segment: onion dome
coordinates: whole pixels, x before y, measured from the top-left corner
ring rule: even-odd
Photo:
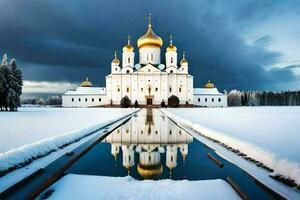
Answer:
[[[118,65],[120,64],[120,62],[118,58],[117,57],[117,51],[116,50],[114,56],[115,56],[113,60],[112,61],[113,64]]]
[[[131,38],[129,34],[128,37],[128,41],[127,46],[126,44],[123,48],[123,52],[133,52],[134,51],[134,47],[130,44],[130,38]]]
[[[185,58],[185,52],[183,52],[183,57],[181,61],[180,62],[181,65],[186,64],[188,64],[188,62]]]
[[[83,87],[92,87],[92,83],[88,80],[88,76],[85,81],[82,82],[80,86]]]
[[[163,44],[163,42],[161,38],[157,35],[156,35],[152,29],[151,20],[151,15],[149,15],[149,20],[148,29],[146,33],[138,39],[137,44],[138,48],[147,47],[161,48]]]
[[[204,86],[204,88],[215,88],[214,84],[210,82],[210,80],[208,80],[208,81]]]
[[[174,44],[173,46],[173,37],[171,34],[170,39],[170,44],[167,48],[166,51],[169,52],[177,52],[177,48]]]
[[[140,175],[145,179],[151,179],[158,176],[162,174],[163,170],[162,164],[161,163],[154,165],[143,165],[139,163],[137,167],[137,170]]]

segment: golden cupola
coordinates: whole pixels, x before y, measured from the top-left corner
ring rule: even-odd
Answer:
[[[128,37],[127,36],[128,40],[127,46],[126,44],[123,48],[123,52],[133,52],[134,51],[134,47],[130,44],[130,40],[131,38],[129,34]]]
[[[204,88],[215,88],[215,86],[213,82],[212,84],[210,80],[209,80],[208,81],[204,86]]]
[[[86,80],[83,81],[80,86],[83,87],[92,87],[92,83],[88,80],[88,76],[86,79]]]
[[[185,52],[183,52],[183,57],[180,62],[181,65],[186,64],[187,66],[188,62],[185,57]]]
[[[112,64],[119,65],[120,63],[119,59],[117,57],[117,51],[116,50],[114,56],[115,56],[113,60],[112,59]]]
[[[157,35],[154,32],[152,28],[151,21],[151,15],[149,15],[149,18],[148,29],[146,33],[138,39],[137,44],[138,48],[148,47],[153,48],[161,48],[163,44],[163,42],[161,38]]]
[[[173,43],[173,37],[171,34],[170,39],[170,44],[167,48],[166,51],[169,52],[177,52],[177,48]]]

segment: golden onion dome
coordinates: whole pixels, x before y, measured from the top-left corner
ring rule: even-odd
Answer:
[[[130,35],[128,35],[128,41],[127,46],[126,44],[123,48],[123,52],[133,52],[134,51],[134,47],[130,44]]]
[[[210,80],[208,80],[208,81],[204,86],[204,88],[215,88],[215,85],[214,84],[210,82]]]
[[[174,51],[172,52],[177,52],[177,48],[174,44],[173,46],[173,37],[174,36],[170,35],[170,45],[167,47],[166,51],[169,52]]]
[[[171,45],[167,47],[167,52],[171,52],[172,51],[176,52],[177,51],[177,47],[175,45]]]
[[[92,83],[88,80],[88,76],[85,81],[82,82],[80,86],[83,87],[92,87]]]
[[[180,62],[181,65],[186,64],[188,64],[188,62],[185,57],[185,52],[183,52],[183,57]]]
[[[150,14],[149,19],[148,29],[146,33],[138,39],[137,44],[138,48],[147,47],[161,48],[163,44],[163,42],[161,38],[157,35],[156,35],[152,29],[151,20],[151,16]]]
[[[154,165],[143,165],[139,163],[137,167],[137,170],[140,175],[145,179],[151,179],[162,174],[163,170],[162,164],[161,163]]]
[[[113,60],[112,61],[113,64],[118,65],[120,64],[120,62],[118,58],[117,57],[117,51],[115,51],[115,56]]]

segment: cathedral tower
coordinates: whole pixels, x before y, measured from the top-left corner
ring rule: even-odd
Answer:
[[[173,38],[171,34],[170,39],[170,45],[167,47],[166,52],[166,66],[167,68],[173,66],[173,67],[177,67],[177,48],[173,43]]]
[[[123,67],[128,67],[128,66],[132,68],[133,68],[134,64],[134,55],[135,57],[134,51],[134,47],[131,45],[130,40],[131,39],[130,35],[128,35],[128,39],[127,46],[126,44],[123,48],[122,59],[122,67],[125,68]]]

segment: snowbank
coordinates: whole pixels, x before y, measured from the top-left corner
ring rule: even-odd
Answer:
[[[233,189],[224,181],[219,179],[213,180],[190,181],[184,180],[179,181],[169,180],[163,180],[157,181],[149,180],[139,181],[129,177],[109,177],[85,175],[68,174],[44,192],[38,199],[45,197],[44,195],[51,194],[48,199],[107,199],[105,200],[114,199],[127,199],[146,200],[153,199],[157,200],[162,199],[200,199],[213,200],[218,199],[231,200],[240,199]]]
[[[10,150],[48,138],[55,136],[62,135],[66,133],[78,131],[84,128],[93,126],[106,121],[111,120],[124,114],[131,112],[131,109],[111,108],[36,108],[25,108],[21,107],[18,112],[0,112],[0,150],[0,154]]]
[[[134,109],[122,110],[122,113],[120,108],[119,111],[114,113],[111,108],[107,110],[102,110],[102,112],[95,111],[91,114],[85,111],[80,121],[72,120],[65,121],[64,126],[67,126],[75,122],[82,127],[81,129],[69,132],[37,141],[0,154],[0,176],[5,174],[11,171],[22,167],[30,163],[34,160],[41,157],[45,156],[66,146],[78,141],[83,138],[94,133],[101,128],[106,125],[114,121],[124,117],[129,114],[137,110]],[[98,118],[98,120],[97,122],[91,119],[90,124],[94,122],[95,124],[85,127],[88,124],[84,123],[80,123],[86,118],[93,117],[95,112],[97,115],[101,114]],[[43,123],[47,125],[50,130],[52,129],[51,123],[49,124],[47,120],[49,118],[50,121],[49,115],[47,117],[42,119]],[[63,110],[59,109],[60,119],[61,121],[65,117],[64,114],[71,111],[64,112]],[[49,112],[52,112],[52,108],[50,111],[48,109],[44,110],[40,113],[44,113],[49,114]],[[28,129],[36,125],[29,122],[27,125]],[[76,110],[73,110],[72,114],[78,114]],[[77,111],[82,114],[82,109]],[[40,130],[41,135],[44,130]],[[57,122],[57,119],[52,120]],[[28,137],[32,136],[29,133]],[[53,111],[57,113],[57,110]],[[106,111],[112,111],[111,113]],[[15,126],[19,126],[16,123]],[[24,131],[28,131],[25,128]],[[101,116],[101,121],[99,118]],[[31,120],[30,118],[26,120]],[[1,139],[1,143],[3,142]]]
[[[162,110],[170,117],[190,127],[203,135],[203,136],[213,140],[218,143],[230,147],[246,158],[262,164],[274,171],[272,175],[277,175],[282,176],[286,179],[294,180],[296,184],[300,185],[300,166],[298,160],[293,160],[290,158],[298,158],[297,152],[300,142],[300,127],[296,121],[300,116],[300,107],[265,107],[255,108],[251,108],[202,109],[167,109]],[[281,152],[288,152],[286,155]],[[290,131],[285,136],[286,131]],[[285,138],[278,141],[279,138]]]

